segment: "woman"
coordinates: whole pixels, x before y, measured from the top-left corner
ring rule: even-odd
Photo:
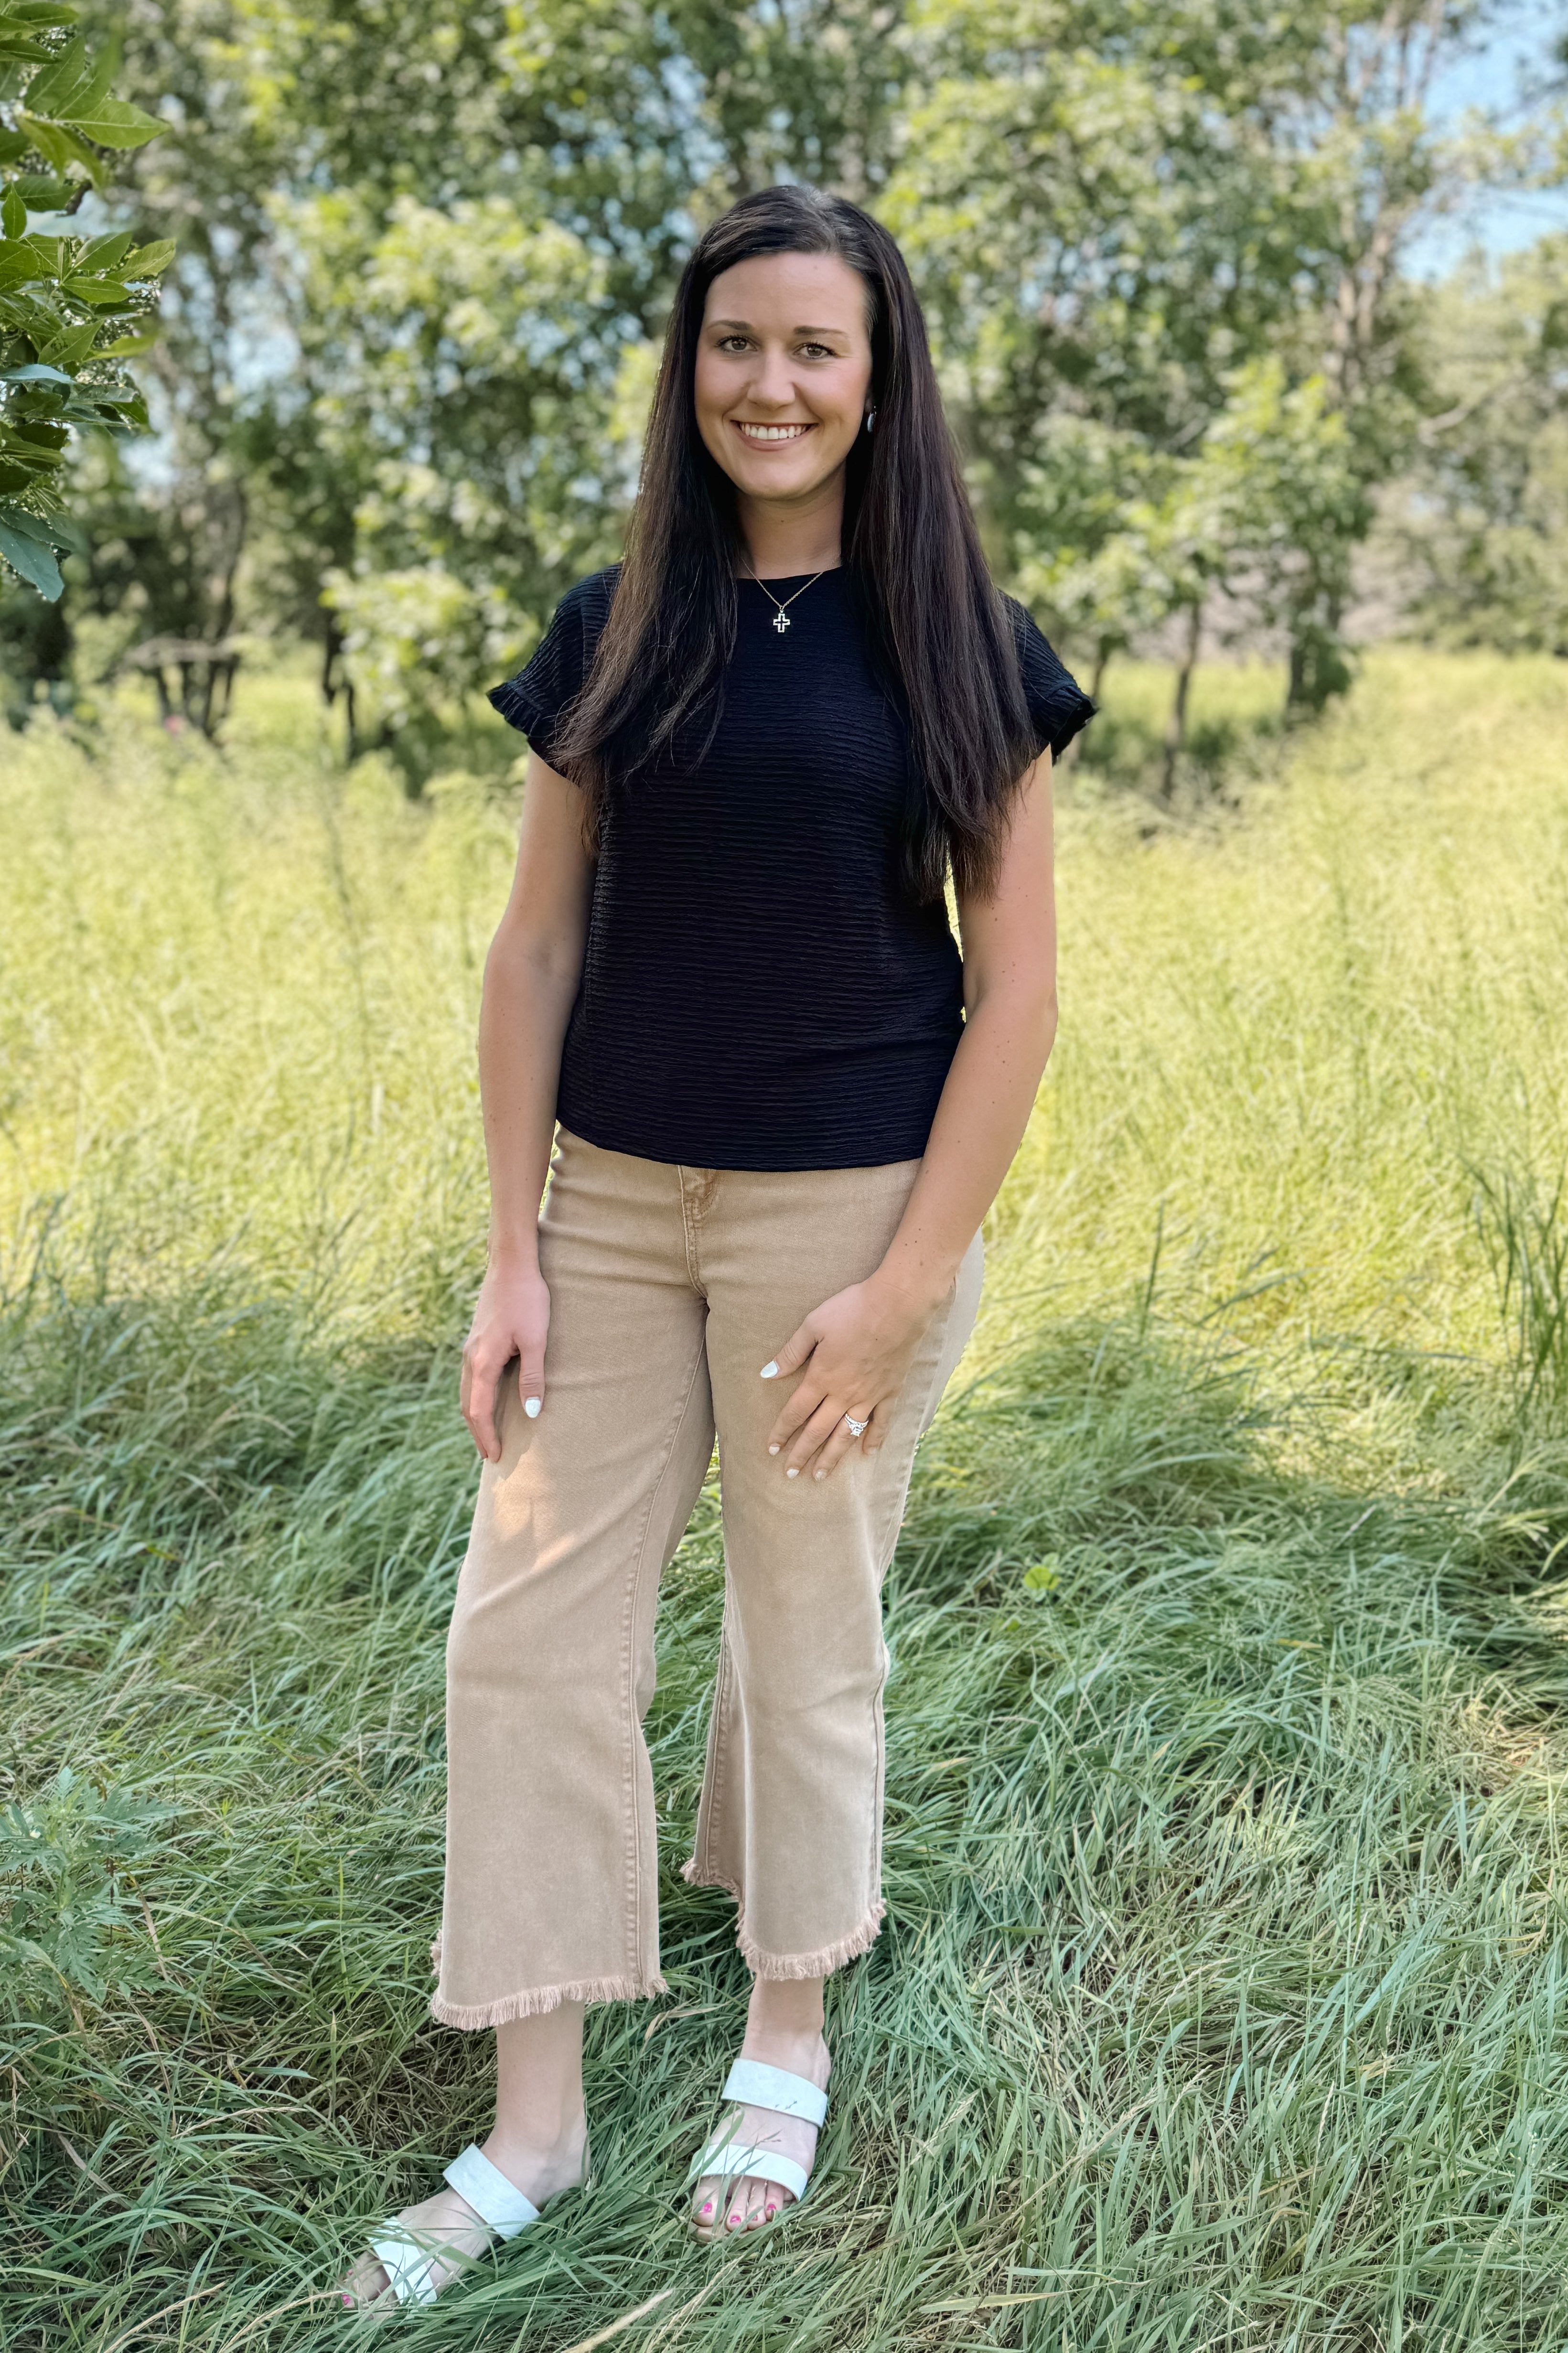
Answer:
[[[525,671],[491,698],[531,741],[516,881],[486,968],[479,1049],[493,1208],[489,1260],[464,1357],[463,1409],[486,1466],[448,1643],[449,1843],[435,2018],[498,2036],[496,2126],[447,2169],[447,2187],[383,2227],[346,2291],[354,2301],[427,2301],[467,2262],[582,2179],[587,2157],[580,2059],[584,2003],[658,1994],[655,1800],[640,1725],[652,1694],[655,1594],[720,1443],[727,1598],[691,1881],[732,1894],[752,1992],[725,2114],[694,2167],[693,2226],[706,2238],[759,2227],[805,2191],[829,2080],[822,1984],[879,1933],[882,1755],[880,1586],[897,1534],[915,1447],[973,1324],[981,1277],[979,1229],[1024,1132],[1055,1029],[1049,765],[1091,710],[1027,616],[992,587],[943,419],[919,305],[894,241],[854,205],[795,185],[744,199],[703,235],[675,300],[625,564],[573,589]],[[961,917],[962,961],[944,911],[950,872]]]

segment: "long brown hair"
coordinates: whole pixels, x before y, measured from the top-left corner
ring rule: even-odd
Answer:
[[[875,430],[858,435],[847,462],[842,559],[875,669],[907,725],[915,776],[905,839],[906,879],[920,898],[940,897],[950,862],[959,888],[984,892],[994,880],[1011,799],[1035,753],[1011,617],[989,575],[941,400],[920,304],[898,244],[872,216],[843,197],[788,184],[746,196],[708,227],[684,269],[668,323],[623,567],[592,668],[559,743],[559,758],[586,791],[589,839],[595,842],[610,792],[629,783],[688,722],[717,718],[717,691],[736,635],[736,572],[744,553],[732,483],[706,450],[696,420],[693,379],[707,293],[712,280],[742,261],[775,252],[837,255],[858,272],[868,289]]]

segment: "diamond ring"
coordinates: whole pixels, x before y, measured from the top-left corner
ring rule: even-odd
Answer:
[[[869,1417],[863,1420],[858,1420],[847,1412],[843,1418],[846,1424],[854,1437],[858,1438],[861,1437],[868,1426]]]

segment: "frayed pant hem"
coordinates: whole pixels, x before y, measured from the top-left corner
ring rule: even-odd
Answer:
[[[741,1922],[737,1934],[737,1945],[754,1977],[765,1981],[786,1981],[827,1977],[867,1951],[879,1936],[885,1915],[885,1905],[879,1901],[855,1930],[835,1943],[810,1953],[793,1955],[773,1955],[763,1952]]]
[[[626,1978],[593,1978],[522,1990],[485,2005],[459,2005],[437,1995],[431,2000],[431,2017],[437,2022],[464,2031],[494,2028],[514,2021],[550,2013],[569,2000],[587,2004],[647,1999],[665,1994],[668,1989],[662,1977],[655,1975],[644,1979]]]
[[[868,1950],[879,1935],[886,1915],[885,1902],[877,1901],[852,1932],[832,1944],[809,1953],[779,1956],[763,1950],[747,1930],[742,1892],[735,1883],[718,1873],[701,1873],[695,1856],[681,1866],[681,1876],[689,1885],[717,1888],[731,1895],[741,1912],[735,1942],[753,1976],[767,1982],[798,1980],[828,1976]]]

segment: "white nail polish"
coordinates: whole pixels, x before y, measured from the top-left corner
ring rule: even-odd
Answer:
[[[773,1360],[762,1368],[760,1377],[766,1379],[771,1379],[777,1377],[779,1368],[776,1360]]]
[[[798,1477],[799,1472],[797,1467],[792,1466],[786,1470],[786,1478],[793,1479]]]
[[[539,1417],[542,1408],[542,1400],[537,1397],[530,1397],[524,1400],[524,1412],[529,1419],[533,1419]]]
[[[820,1482],[826,1475],[822,1470],[817,1470],[814,1475],[816,1481]]]
[[[768,1448],[768,1451],[771,1456],[776,1456],[780,1451],[779,1445],[775,1443],[771,1443]]]

